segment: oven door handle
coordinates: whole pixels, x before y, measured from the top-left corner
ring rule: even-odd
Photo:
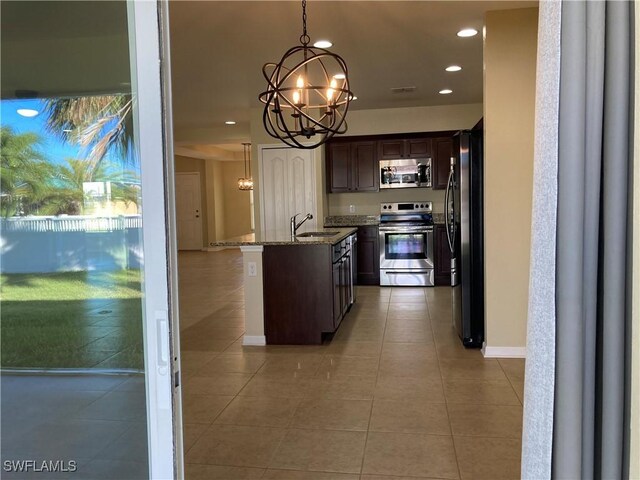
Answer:
[[[432,232],[434,227],[430,226],[422,227],[415,226],[417,227],[379,227],[379,232],[396,233],[425,233]]]
[[[405,275],[430,273],[431,269],[423,269],[419,270],[408,270],[402,271],[404,270],[385,271],[384,273],[387,275]]]

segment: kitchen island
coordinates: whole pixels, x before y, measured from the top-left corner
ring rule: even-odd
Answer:
[[[336,227],[299,232],[294,238],[288,231],[262,231],[213,243],[210,246],[239,246],[243,254],[245,293],[245,334],[243,345],[283,344],[321,344],[323,334],[335,332],[353,302],[352,240],[357,229],[352,227]]]

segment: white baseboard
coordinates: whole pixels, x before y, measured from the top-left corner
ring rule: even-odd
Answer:
[[[526,358],[526,347],[499,347],[489,346],[483,343],[482,349],[482,353],[485,358]]]
[[[242,344],[246,346],[262,346],[266,345],[266,337],[264,336],[252,336],[244,335]]]

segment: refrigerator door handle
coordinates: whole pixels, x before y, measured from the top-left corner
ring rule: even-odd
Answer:
[[[453,188],[454,165],[452,163],[450,170],[447,186],[445,194],[445,213],[444,211],[445,219],[445,226],[447,237],[448,242],[451,253],[453,254],[454,250],[453,245],[453,240],[451,237],[451,228],[449,216],[449,201],[450,193]]]

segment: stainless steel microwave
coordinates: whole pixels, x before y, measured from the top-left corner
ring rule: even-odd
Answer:
[[[404,159],[380,160],[380,189],[397,188],[428,187],[432,187],[432,181],[431,158],[425,158],[423,159]]]

